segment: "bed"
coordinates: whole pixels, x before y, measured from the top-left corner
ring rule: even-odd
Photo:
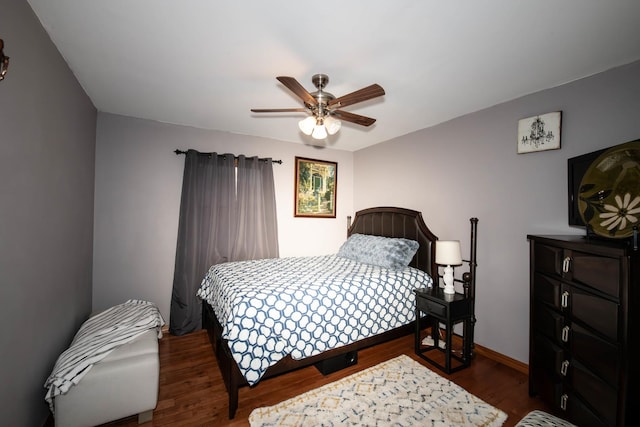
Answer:
[[[238,405],[238,391],[240,387],[255,384],[262,379],[341,356],[413,332],[415,316],[415,297],[412,289],[438,283],[438,271],[435,262],[435,242],[437,238],[427,227],[419,211],[394,207],[378,207],[358,211],[347,231],[348,238],[337,254],[319,257],[287,258],[220,264],[211,267],[197,294],[203,300],[203,326],[207,331],[229,395],[229,418],[234,418]],[[395,258],[371,262],[370,254],[358,249],[363,241],[390,244]],[[281,262],[296,270],[295,278],[281,272]],[[283,287],[274,279],[282,275],[287,283],[296,286],[293,291]],[[330,295],[335,307],[326,302]]]

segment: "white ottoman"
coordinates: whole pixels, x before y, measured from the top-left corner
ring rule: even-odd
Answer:
[[[55,427],[94,426],[137,414],[139,423],[150,421],[157,403],[159,386],[159,370],[158,337],[156,329],[150,329],[132,341],[118,348],[92,367],[79,383],[64,394],[56,396],[54,400],[55,410]]]

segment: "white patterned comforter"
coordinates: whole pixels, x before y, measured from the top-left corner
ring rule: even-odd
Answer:
[[[322,256],[281,258],[225,263],[211,266],[196,295],[211,305],[223,329],[222,337],[228,341],[231,352],[240,370],[250,385],[257,383],[267,369],[289,354],[295,359],[301,359],[375,335],[412,322],[415,318],[415,297],[413,289],[432,283],[432,279],[424,272],[415,268],[389,269],[362,263],[333,255]]]

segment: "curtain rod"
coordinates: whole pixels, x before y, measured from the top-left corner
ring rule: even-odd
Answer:
[[[177,149],[173,152],[177,155],[185,154],[186,156],[187,151],[179,150],[181,149]],[[214,154],[215,153],[206,153],[198,152],[200,156],[201,155],[205,155],[210,156]],[[272,163],[282,164],[282,160],[272,160]],[[264,161],[269,160],[265,158],[260,158],[257,160]],[[234,156],[234,160],[238,160],[238,156]],[[224,154],[218,154],[218,156],[224,156]]]

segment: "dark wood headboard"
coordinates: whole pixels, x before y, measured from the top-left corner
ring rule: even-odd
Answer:
[[[438,270],[435,261],[435,241],[439,239],[426,225],[420,212],[408,209],[395,207],[375,207],[357,211],[353,222],[348,229],[348,236],[355,233],[397,238],[405,238],[417,241],[420,246],[410,265],[426,272],[438,283]]]

